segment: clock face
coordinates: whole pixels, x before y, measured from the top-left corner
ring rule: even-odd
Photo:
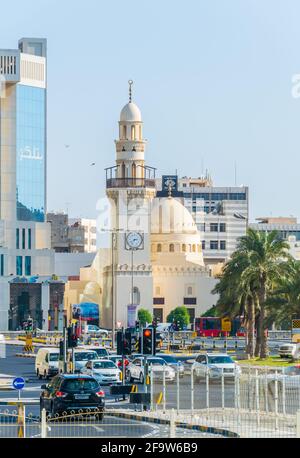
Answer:
[[[142,235],[138,232],[129,232],[127,236],[127,243],[130,248],[132,248],[136,249],[140,247],[143,241]]]

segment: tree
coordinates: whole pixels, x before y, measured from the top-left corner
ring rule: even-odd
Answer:
[[[149,310],[141,308],[141,309],[138,310],[138,319],[140,322],[141,326],[145,326],[147,323],[151,323],[153,319],[152,316],[151,312]]]
[[[237,248],[230,261],[226,264],[219,282],[213,291],[220,294],[220,298],[218,302],[219,310],[236,316],[239,313],[244,313],[248,324],[248,336],[251,342],[254,337],[254,328],[256,327],[257,334],[255,354],[264,359],[267,355],[267,340],[266,333],[267,321],[266,317],[267,305],[267,301],[275,287],[279,282],[287,273],[287,260],[291,259],[287,251],[289,247],[288,243],[280,239],[277,232],[273,231],[269,233],[254,230],[249,228],[245,236],[240,239]],[[253,344],[252,342],[251,354],[253,354]]]
[[[167,322],[172,323],[176,320],[180,331],[190,323],[190,316],[186,307],[182,306],[176,308],[170,312],[170,313],[167,317]]]

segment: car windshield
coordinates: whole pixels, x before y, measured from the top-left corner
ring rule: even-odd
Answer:
[[[52,353],[54,354],[50,354],[49,357],[49,361],[56,362],[59,360],[59,354],[57,353]]]
[[[62,390],[69,392],[94,391],[99,389],[99,385],[97,381],[93,379],[68,379],[70,380],[65,380],[63,384]]]
[[[108,353],[106,349],[102,348],[95,348],[94,351],[97,351],[95,352],[99,355],[105,355],[105,357]]]
[[[300,373],[300,367],[292,366],[294,367],[289,367],[284,369],[284,373],[287,375],[291,376],[298,375],[299,377]]]
[[[154,359],[148,358],[147,360],[149,365],[166,365],[166,362],[162,359]]]
[[[174,363],[172,364],[176,363],[177,364],[178,362],[175,357],[167,355],[165,356],[163,356],[162,359],[168,363]]]
[[[104,361],[94,362],[93,367],[95,369],[104,369],[109,368],[114,369],[116,368],[115,364],[111,361],[107,360],[108,361]]]
[[[209,356],[208,359],[208,364],[233,364],[234,362],[230,357],[226,356]]]
[[[85,361],[92,360],[97,358],[97,354],[93,352],[82,352],[78,353],[75,353],[75,361]]]

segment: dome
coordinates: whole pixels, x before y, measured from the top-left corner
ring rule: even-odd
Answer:
[[[172,233],[185,234],[198,234],[197,227],[191,214],[179,201],[171,197],[166,198],[155,198],[153,202],[153,207],[151,213],[151,233],[156,234],[167,234]]]
[[[142,121],[141,114],[140,110],[137,105],[132,102],[130,102],[125,105],[121,111],[120,117],[120,121],[127,122],[140,122]]]

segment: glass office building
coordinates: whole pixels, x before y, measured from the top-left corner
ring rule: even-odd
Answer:
[[[16,97],[16,144],[17,148],[16,155],[16,186],[17,220],[22,221],[31,221],[44,222],[45,218],[45,186],[46,146],[46,89],[19,84],[18,83]]]

